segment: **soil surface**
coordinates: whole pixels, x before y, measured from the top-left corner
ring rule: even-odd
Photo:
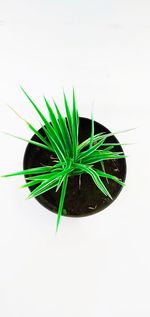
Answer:
[[[104,195],[97,187],[94,183],[91,177],[87,174],[83,174],[79,176],[71,176],[68,181],[66,196],[65,197],[63,215],[66,216],[71,216],[78,217],[85,216],[93,214],[102,210],[111,204],[121,191],[122,188],[123,187],[111,180],[106,181],[103,177],[103,182],[109,191],[113,199],[112,200]],[[54,154],[48,151],[31,144],[28,144],[25,154],[24,159],[24,169],[42,166],[43,165],[53,165],[56,158]],[[59,205],[59,201],[61,189],[56,193],[54,188],[41,195],[36,198],[43,206],[52,211],[56,213]],[[125,159],[120,159],[118,160],[111,160],[105,161],[105,168],[106,172],[118,177],[123,181],[125,180],[126,172],[126,163]],[[80,118],[79,131],[79,143],[86,139],[90,136],[91,128],[91,120],[86,118]],[[94,121],[95,134],[101,132],[111,132],[100,124]],[[112,136],[107,139],[107,142],[112,143],[119,143],[115,136]],[[100,163],[96,163],[94,167],[101,169]],[[114,150],[122,151],[120,144]],[[39,141],[35,135],[31,138],[34,140]],[[38,131],[44,135],[43,130]],[[31,187],[30,189],[31,191],[36,187]]]

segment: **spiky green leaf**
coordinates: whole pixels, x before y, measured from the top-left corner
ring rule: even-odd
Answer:
[[[62,213],[64,202],[65,197],[66,193],[67,186],[68,180],[68,175],[66,175],[63,182],[62,187],[60,199],[58,211],[57,222],[56,227],[56,231],[58,231],[59,224],[60,222],[60,218]]]

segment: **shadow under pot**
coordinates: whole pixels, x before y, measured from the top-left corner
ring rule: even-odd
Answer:
[[[106,187],[111,195],[113,199],[112,200],[104,195],[98,188],[93,181],[90,175],[86,174],[82,174],[79,181],[79,176],[73,176],[69,177],[62,215],[72,217],[77,217],[88,216],[100,212],[111,204],[112,204],[119,194],[121,192],[122,186],[110,179],[109,178],[108,183],[104,177],[103,182]],[[23,165],[23,169],[28,169],[45,165],[54,165],[54,159],[56,158],[54,154],[40,147],[28,143],[25,151]],[[61,188],[56,192],[54,188],[36,197],[37,201],[43,206],[52,212],[57,213],[60,197],[61,192]],[[125,157],[121,159],[107,160],[105,162],[105,169],[106,173],[112,174],[120,179],[124,182],[126,177],[126,162]],[[80,117],[79,124],[79,143],[90,137],[91,131],[91,120],[87,118]],[[110,133],[108,129],[99,123],[94,120],[94,134],[103,132]],[[107,143],[118,143],[115,147],[115,151],[123,151],[122,147],[119,145],[119,142],[114,135],[107,138]],[[100,162],[93,165],[97,168],[102,169]],[[40,141],[36,135],[33,135],[32,140],[36,141]],[[45,135],[44,130],[42,128],[38,130],[44,137]],[[30,191],[37,187],[35,186],[30,187]]]

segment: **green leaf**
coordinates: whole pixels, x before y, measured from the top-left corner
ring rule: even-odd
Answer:
[[[50,134],[46,127],[43,126],[43,129],[47,137],[50,141],[53,151],[54,152],[55,152],[57,156],[60,161],[65,161],[66,159],[65,154],[60,144],[60,142],[57,136],[56,136],[54,131],[53,130],[52,128],[51,132]]]
[[[38,131],[39,130],[37,130],[33,127],[31,123],[30,123],[26,120],[12,107],[8,105],[8,106],[20,119],[24,121],[31,130],[37,135],[39,139],[41,139],[43,143],[45,143],[49,148],[49,144],[46,140]]]
[[[93,114],[91,114],[91,134],[89,148],[91,148],[93,144],[94,134],[94,123]]]
[[[104,173],[106,173],[104,161],[99,162],[101,163],[101,166]],[[107,177],[106,178],[107,183],[109,183]]]
[[[20,87],[25,95],[31,103],[38,114],[41,118],[48,129],[49,129],[49,125],[50,127],[49,123],[43,114],[36,105],[30,97],[23,88],[23,87],[20,86]]]
[[[80,151],[85,147],[86,147],[90,144],[91,138],[90,136],[89,138],[88,138],[78,145],[78,150]],[[94,134],[93,140],[93,144],[94,144],[100,140],[101,139],[103,139],[101,137],[104,133],[103,132],[95,135]]]
[[[103,149],[99,149],[99,152],[103,152],[103,153],[107,152],[107,153],[115,147],[111,145],[112,146],[109,146]],[[106,146],[104,143],[103,146]]]
[[[55,101],[53,100],[57,113],[59,122],[62,135],[63,136],[67,151],[70,156],[72,156],[73,153],[71,139],[70,134],[68,128],[66,124],[66,120],[65,119],[60,112],[57,105]]]
[[[88,150],[81,152],[78,156],[78,160],[80,160],[84,158],[84,159],[86,158],[96,151],[96,149],[103,145],[103,144],[105,140],[106,139],[103,139],[101,140],[94,145],[89,148]]]
[[[42,184],[35,188],[29,196],[30,199],[30,197],[34,197],[38,195],[39,195],[39,190],[41,195],[41,188],[43,193],[43,188],[45,188],[46,186],[46,190],[44,191],[48,191],[47,190],[47,185],[49,190],[50,189],[49,185],[52,183],[53,186],[53,182],[56,181],[56,185],[54,186],[57,186],[59,182],[59,179],[63,176],[68,173],[69,174],[72,169],[73,168],[65,168],[60,171],[56,171],[51,173],[52,174],[41,175],[35,176],[28,178],[31,180],[41,180],[42,182]]]
[[[0,177],[9,177],[13,176],[26,175],[35,174],[39,174],[44,172],[46,173],[50,171],[50,167],[49,166],[45,166],[43,167],[39,167],[35,168],[27,169],[20,171],[8,174],[3,175]]]
[[[77,153],[78,139],[78,134],[79,122],[78,113],[76,105],[75,95],[74,88],[73,91],[73,101],[72,118],[72,134],[73,150],[73,155],[74,161],[75,161],[77,157]]]
[[[119,155],[115,154],[112,152],[113,153],[98,154],[94,154],[89,157],[86,158],[81,161],[84,164],[92,164],[103,161],[107,160],[118,159],[126,158],[126,156],[124,155]]]
[[[64,142],[64,137],[61,131],[60,126],[57,119],[56,118],[56,117],[46,98],[44,97],[45,102],[49,113],[50,118],[53,128],[53,130],[57,136],[57,137],[59,141],[60,144],[61,142],[61,146],[63,150],[63,153],[66,154],[66,148]]]
[[[113,136],[117,134],[131,131],[135,129],[136,128],[132,128],[130,129],[119,131],[112,133],[111,132],[109,133],[104,132],[96,134],[93,139],[93,143],[97,142],[103,138],[103,137],[105,138],[109,138],[107,137]],[[78,145],[79,152],[80,150],[89,145],[90,141],[90,138],[87,139]],[[117,145],[119,145],[118,143]]]
[[[108,178],[111,179],[116,182],[122,186],[125,186],[125,183],[120,180],[120,179],[115,176],[110,174],[97,169],[96,170],[97,174],[102,177],[104,177],[108,179]]]
[[[20,188],[24,188],[29,187],[36,185],[42,181],[40,180],[32,180],[34,181],[29,181],[26,183],[20,186]]]
[[[50,144],[51,150],[53,153],[54,151],[51,140],[51,136],[45,125],[44,126],[41,122],[41,126],[43,130],[45,133],[45,135],[47,139],[49,144]]]
[[[56,189],[56,193],[58,191],[62,184],[65,178],[65,175],[63,175],[63,176],[59,178],[58,184]]]
[[[97,187],[102,191],[104,195],[109,197],[111,200],[112,198],[109,192],[101,180],[97,172],[92,168],[83,164],[77,164],[79,163],[75,164],[78,167],[76,168],[81,168],[82,171],[84,171],[89,174],[92,178]]]
[[[57,186],[58,179],[54,179],[50,181],[48,180],[43,181],[39,186],[37,186],[35,190],[33,190],[27,198],[29,199],[34,198],[42,194],[56,186]]]
[[[46,173],[38,175],[35,175],[27,178],[27,180],[41,180],[41,181],[54,179],[58,177],[62,174],[64,170],[62,168],[61,170],[55,171],[53,173],[53,171],[50,173]]]
[[[51,181],[49,180],[57,178],[58,173],[56,172],[57,173],[53,173],[49,174],[51,173],[42,174],[35,176],[35,175],[30,177],[30,176],[26,178],[27,181],[31,180],[29,181],[35,181],[33,180],[37,181],[36,180],[40,182],[48,180],[46,181]]]
[[[62,213],[64,202],[65,197],[66,193],[67,186],[68,180],[68,175],[66,175],[63,182],[62,187],[60,199],[58,211],[57,221],[56,228],[56,233],[58,230],[59,225],[60,221],[60,218]]]
[[[64,101],[66,113],[68,126],[69,128],[71,139],[72,137],[72,119],[70,111],[66,97],[65,92],[64,95]]]
[[[44,143],[46,144],[50,151],[52,151],[52,149],[49,143],[41,134],[42,133],[38,133],[40,132],[34,128],[28,121],[27,123],[28,127],[32,130],[37,137]]]
[[[47,173],[58,167],[62,166],[62,165],[61,161],[60,163],[58,163],[52,166],[45,166],[32,168],[28,169],[25,169],[21,171],[15,172],[10,174],[2,175],[1,177],[19,176],[20,175],[29,175],[36,174]]]
[[[22,90],[33,106],[43,121],[46,127],[49,134],[50,140],[51,138],[51,143],[58,156],[60,160],[65,160],[64,150],[57,134],[45,117],[36,105],[25,91],[21,86],[21,88]]]
[[[50,151],[50,148],[46,145],[35,141],[31,139],[30,140],[14,135],[7,132],[2,132],[5,134],[20,140],[22,140],[29,143],[34,145],[45,149],[49,151]]]

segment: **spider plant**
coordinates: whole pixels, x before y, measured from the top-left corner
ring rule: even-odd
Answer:
[[[55,164],[56,165],[40,166],[35,168],[27,169],[9,174],[4,175],[1,177],[6,177],[24,175],[27,181],[26,183],[21,186],[22,188],[35,186],[29,195],[28,198],[36,197],[53,188],[57,191],[60,189],[61,191],[57,217],[56,230],[57,232],[63,208],[67,189],[68,179],[70,176],[83,174],[84,173],[88,173],[95,184],[104,195],[112,199],[111,194],[104,184],[103,179],[110,179],[122,186],[125,184],[120,179],[115,176],[105,172],[104,162],[107,160],[121,159],[125,157],[124,153],[116,151],[115,148],[119,143],[108,143],[107,138],[114,134],[112,133],[102,133],[94,134],[94,121],[92,116],[91,121],[91,132],[90,137],[79,144],[78,136],[79,128],[79,119],[74,90],[73,89],[72,104],[72,108],[69,107],[65,92],[64,97],[65,116],[62,115],[55,101],[54,101],[54,107],[52,108],[47,99],[44,97],[45,104],[48,112],[47,118],[22,87],[20,87],[38,114],[42,122],[42,126],[46,137],[43,137],[41,133],[30,123],[25,121],[28,126],[38,138],[38,142],[33,140],[28,140],[17,136],[13,136],[39,147],[43,148],[51,153],[54,153],[57,158]],[[101,169],[96,168],[94,164],[98,162],[101,162]]]

